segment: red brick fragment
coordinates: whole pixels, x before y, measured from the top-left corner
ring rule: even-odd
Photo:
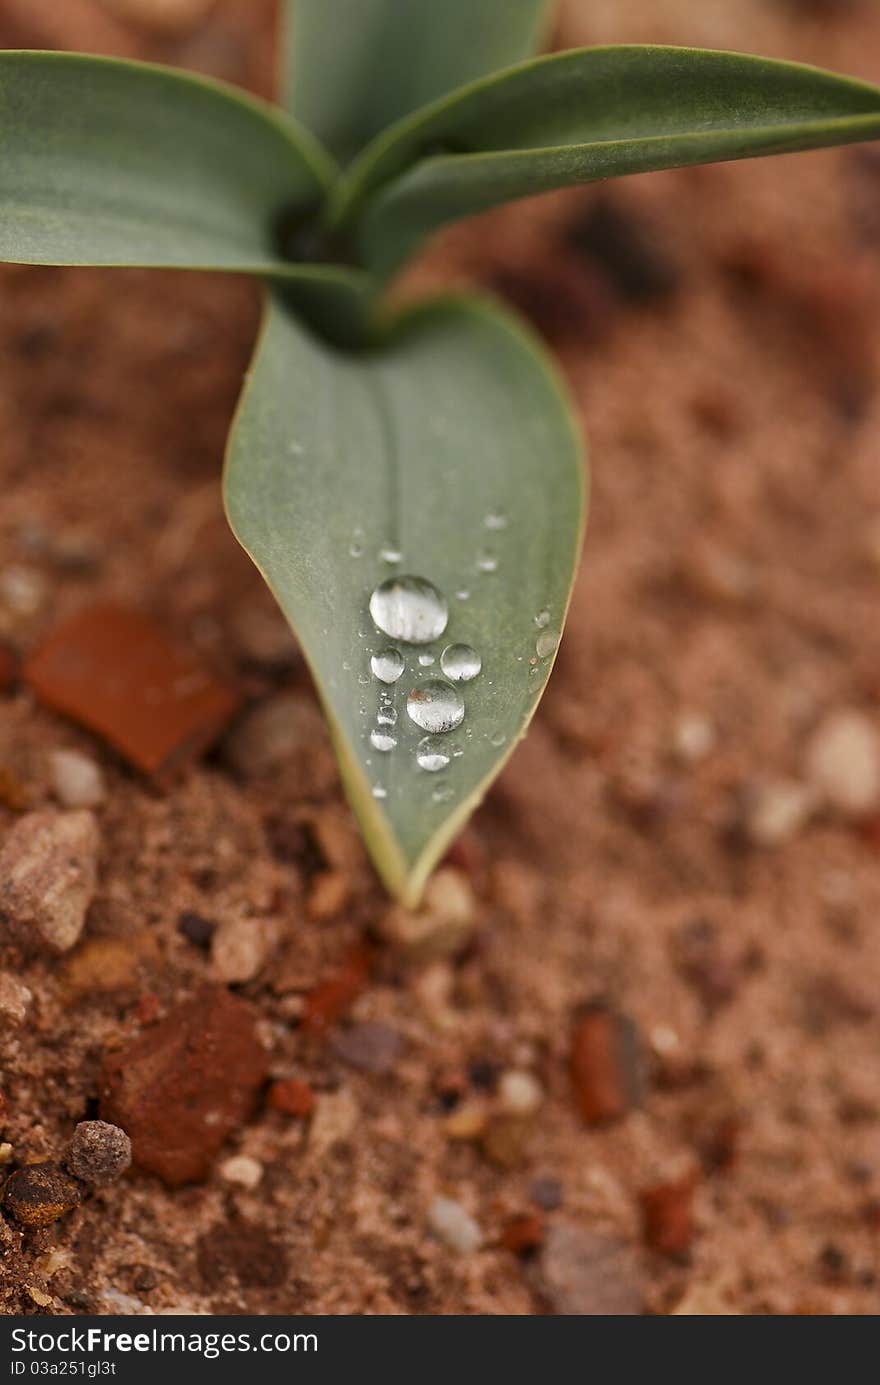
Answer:
[[[201,1180],[208,1174],[211,1161],[229,1135],[251,1116],[266,1075],[266,1054],[256,1035],[256,1012],[247,1002],[221,988],[206,988],[190,1001],[176,1008],[126,1047],[106,1057],[102,1075],[100,1117],[122,1128],[131,1137],[134,1164],[160,1177],[170,1188]]]
[[[87,607],[55,629],[24,665],[23,677],[42,703],[88,727],[117,749],[135,767],[163,783],[196,758],[215,739],[236,708],[237,699],[233,692],[207,672],[189,651],[173,642],[161,627],[139,613],[108,605]]]
[[[323,1033],[337,1022],[367,985],[371,969],[372,957],[370,949],[359,943],[348,952],[339,971],[332,977],[314,987],[307,995],[302,1027],[304,1031],[317,1034]]]
[[[693,1241],[694,1229],[692,1208],[693,1196],[697,1180],[694,1172],[689,1172],[684,1177],[643,1190],[639,1194],[644,1240],[650,1249],[672,1258],[680,1258],[686,1255]]]
[[[0,695],[4,695],[13,688],[17,676],[17,662],[14,652],[7,644],[0,642]]]
[[[607,1123],[620,1119],[640,1102],[642,1083],[637,1034],[633,1023],[629,1018],[602,1002],[596,1002],[582,1009],[575,1025],[571,1054],[571,1070],[576,1102],[585,1122],[592,1125]]]
[[[541,1245],[544,1234],[544,1227],[541,1218],[533,1214],[524,1214],[509,1219],[500,1236],[500,1246],[516,1254],[526,1254],[536,1249]]]
[[[292,1078],[278,1080],[272,1083],[267,1096],[267,1106],[288,1116],[307,1119],[313,1112],[316,1100],[314,1092],[308,1084],[300,1080]]]

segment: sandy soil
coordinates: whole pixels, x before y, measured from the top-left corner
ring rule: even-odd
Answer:
[[[620,1244],[620,1291],[654,1313],[875,1314],[880,1226],[880,803],[817,784],[815,744],[834,713],[855,712],[861,750],[836,770],[858,781],[880,730],[880,395],[877,391],[880,160],[857,149],[658,175],[552,197],[450,232],[409,277],[407,291],[464,282],[500,293],[525,310],[556,351],[592,439],[593,503],[585,556],[557,669],[531,732],[453,853],[451,881],[465,900],[463,933],[451,957],[411,959],[350,825],[326,742],[317,737],[306,672],[265,590],[224,526],[217,482],[222,446],[255,329],[258,297],[249,284],[189,275],[3,268],[0,613],[4,641],[24,657],[66,616],[100,597],[147,611],[243,694],[248,714],[293,688],[300,718],[280,757],[229,738],[163,795],[126,768],[107,746],[41,706],[17,683],[0,700],[0,762],[26,799],[0,807],[0,834],[28,808],[52,804],[50,752],[80,748],[104,773],[99,884],[82,941],[61,959],[7,947],[1,963],[32,991],[29,1018],[2,1040],[8,1166],[60,1157],[76,1122],[96,1114],[104,1062],[219,975],[217,959],[180,929],[187,914],[233,929],[268,922],[272,958],[236,991],[254,1006],[272,1078],[305,1082],[317,1103],[306,1119],[260,1104],[197,1183],[175,1190],[137,1170],[41,1231],[6,1232],[2,1267],[5,1310],[527,1314],[565,1308],[553,1271],[562,1227]],[[736,47],[799,58],[880,80],[880,12],[865,4],[570,0],[559,25],[563,44],[639,39]],[[0,45],[79,47],[162,59],[269,91],[271,4],[224,0],[177,35],[157,36],[95,0],[1,0]],[[605,1126],[585,1124],[572,1089],[568,1059],[579,1007],[599,998],[638,1041],[643,1098]],[[337,1026],[302,1025],[317,987],[334,982],[366,940],[372,969]],[[644,1195],[671,1182],[693,1221],[664,1253]],[[482,1244],[456,1250],[430,1227],[438,1196],[452,1199],[476,1221]],[[509,1072],[531,1072],[544,1099],[510,1134]],[[378,1072],[365,1070],[367,1024],[397,1036]],[[576,1311],[591,1312],[591,1269],[585,1252]]]

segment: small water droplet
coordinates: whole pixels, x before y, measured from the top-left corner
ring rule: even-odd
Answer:
[[[542,609],[535,617],[535,623],[538,627],[543,629],[549,624],[550,618],[550,612],[546,609]]]
[[[472,680],[480,673],[482,666],[480,655],[471,646],[464,644],[453,644],[444,649],[440,661],[442,671],[450,680],[463,682]]]
[[[464,602],[468,600],[470,596],[470,591],[467,589],[458,589],[455,594],[457,600]]]
[[[443,680],[434,679],[410,690],[407,699],[407,713],[413,722],[427,732],[444,733],[459,726],[464,716],[464,701],[460,692],[451,684]]]
[[[423,667],[429,667],[435,663],[435,656],[429,653],[423,653],[418,656],[418,663]]]
[[[486,529],[492,531],[499,531],[504,530],[507,526],[508,521],[506,515],[498,511],[489,512],[484,518],[483,523]]]
[[[446,600],[433,584],[423,578],[414,576],[396,576],[387,579],[375,588],[370,599],[370,614],[377,627],[392,638],[415,644],[425,644],[440,637],[445,630],[448,618],[448,609]]]
[[[480,572],[488,574],[493,573],[497,570],[498,564],[498,560],[494,555],[487,553],[481,553],[478,557],[477,562],[477,566]]]
[[[375,785],[372,790],[372,796],[377,799],[385,799],[387,796],[387,792],[385,788],[380,785]]]
[[[358,558],[362,555],[364,550],[363,535],[362,531],[356,529],[349,547],[349,553],[351,557]]]
[[[416,757],[419,768],[432,773],[441,771],[449,765],[450,757],[448,751],[431,736],[426,736],[418,745]]]
[[[293,456],[300,456],[304,454],[305,448],[303,444],[297,440],[293,440],[289,443],[288,448],[289,454]]]
[[[494,733],[490,737],[490,743],[493,747],[498,748],[504,744],[506,740],[506,735],[502,732],[499,731]]]
[[[390,703],[381,703],[377,711],[377,723],[381,726],[389,726],[393,727],[397,723],[398,715],[396,708]]]
[[[440,785],[432,792],[432,800],[438,803],[447,801],[453,797],[453,788],[449,785]]]
[[[379,556],[382,561],[389,564],[398,564],[402,559],[402,552],[397,548],[391,545],[384,545],[380,550]]]
[[[364,673],[358,675],[358,683],[361,685],[368,685],[370,680],[368,675]]]
[[[555,631],[547,631],[539,636],[535,644],[536,653],[540,659],[546,658],[553,654],[558,646],[559,636]]]
[[[351,670],[351,664],[347,661],[343,661],[342,665],[343,671],[347,672]]]
[[[381,752],[389,752],[396,747],[397,741],[395,737],[379,730],[373,730],[370,735],[370,742],[375,749]]]
[[[405,661],[399,650],[389,647],[373,655],[371,659],[371,668],[375,677],[385,684],[391,684],[397,681],[404,671]]]

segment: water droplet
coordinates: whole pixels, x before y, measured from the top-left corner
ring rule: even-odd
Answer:
[[[418,656],[418,663],[424,667],[429,667],[435,663],[435,656],[429,653],[423,653]]]
[[[368,674],[362,673],[358,675],[358,683],[361,685],[366,685],[370,682]]]
[[[488,574],[493,573],[497,570],[498,564],[497,558],[493,555],[486,553],[481,553],[477,560],[477,566],[480,572]]]
[[[550,612],[546,609],[542,609],[535,617],[535,623],[538,627],[543,629],[549,624],[550,618]]]
[[[506,515],[498,511],[494,511],[487,514],[484,518],[483,522],[485,529],[493,531],[500,531],[506,528],[508,521]]]
[[[464,602],[468,600],[470,596],[470,592],[466,589],[458,589],[455,594],[457,600]]]
[[[372,796],[377,799],[385,799],[387,796],[387,792],[385,788],[380,785],[375,785],[372,790]]]
[[[427,732],[444,733],[459,726],[464,716],[464,701],[460,692],[451,684],[443,680],[434,679],[410,690],[407,699],[407,712],[413,722]]]
[[[432,736],[426,736],[418,745],[416,757],[419,768],[432,773],[440,771],[448,766],[450,759],[449,753]]]
[[[380,550],[379,556],[382,561],[389,564],[398,564],[402,559],[402,554],[400,550],[391,545],[384,545]]]
[[[356,531],[349,546],[349,553],[352,558],[359,558],[364,552],[363,536],[360,531]]]
[[[535,644],[536,653],[539,658],[546,658],[554,653],[559,642],[559,635],[553,631],[547,631],[539,636]]]
[[[390,702],[382,702],[377,711],[377,723],[381,726],[393,726],[397,723],[398,715],[396,708]]]
[[[440,661],[442,671],[446,676],[454,681],[468,682],[480,673],[482,666],[480,655],[471,646],[464,644],[453,644],[444,649]]]
[[[432,792],[432,800],[437,803],[447,801],[453,797],[453,788],[449,785],[440,785]]]
[[[404,671],[405,661],[399,650],[389,647],[373,655],[371,659],[371,668],[375,677],[385,684],[391,684],[397,681]]]
[[[395,737],[379,730],[373,730],[370,735],[370,742],[375,749],[381,752],[389,752],[396,747],[397,741]]]
[[[448,609],[446,600],[433,584],[421,577],[409,576],[396,576],[387,579],[375,588],[370,599],[370,613],[376,626],[390,637],[414,644],[425,644],[443,635],[448,619]]]
[[[490,743],[493,747],[498,748],[504,744],[506,740],[506,737],[504,733],[499,731],[494,733],[490,737]]]

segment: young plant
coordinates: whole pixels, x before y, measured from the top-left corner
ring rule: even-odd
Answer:
[[[530,720],[550,671],[564,621],[585,518],[582,443],[562,386],[540,346],[510,314],[478,298],[442,297],[394,316],[382,304],[388,278],[442,225],[519,197],[621,174],[855,142],[880,137],[880,89],[808,67],[730,53],[641,46],[602,47],[533,58],[547,16],[541,0],[301,0],[287,6],[281,106],[273,108],[229,87],[161,67],[71,54],[19,52],[0,53],[0,258],[29,264],[173,267],[250,274],[266,283],[264,323],[227,447],[224,499],[232,529],[266,579],[299,639],[324,707],[349,797],[387,888],[414,904],[434,863],[479,801]]]

